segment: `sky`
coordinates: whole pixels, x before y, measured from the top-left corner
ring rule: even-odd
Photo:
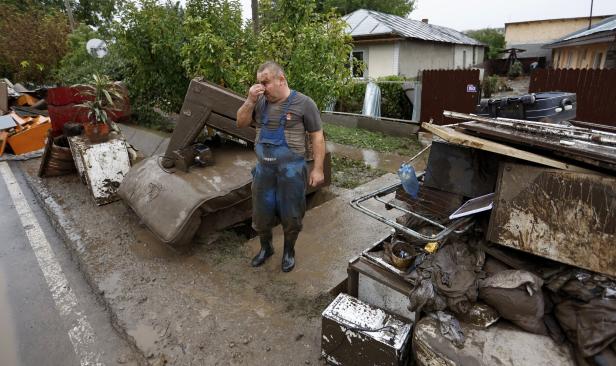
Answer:
[[[418,20],[426,18],[433,24],[449,27],[460,31],[490,27],[503,28],[505,23],[519,21],[589,16],[591,0],[493,0],[489,1],[483,0],[416,0],[416,10],[411,13],[409,17]],[[593,15],[611,15],[616,14],[616,0],[594,0],[593,9]],[[244,18],[251,18],[251,0],[241,0]]]

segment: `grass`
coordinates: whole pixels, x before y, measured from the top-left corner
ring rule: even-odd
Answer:
[[[366,149],[371,149],[380,152],[394,153],[405,156],[412,156],[419,152],[422,147],[416,137],[397,137],[386,135],[382,133],[369,131],[357,128],[349,128],[328,123],[324,123],[323,125],[327,140],[338,143]]]
[[[334,186],[351,189],[368,182],[386,173],[385,171],[373,168],[363,162],[356,161],[345,157],[340,157],[332,155],[332,183]]]

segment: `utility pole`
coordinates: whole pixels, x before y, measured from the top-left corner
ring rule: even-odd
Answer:
[[[258,0],[251,0],[252,16],[253,26],[253,30],[256,35],[259,31],[259,23],[258,4]]]
[[[64,0],[64,2],[69,20],[70,27],[72,32],[74,31],[75,25],[72,10],[70,3],[70,0]]]
[[[589,20],[588,29],[590,29],[592,24],[592,17],[593,5],[593,1],[595,0],[591,0],[591,4],[590,11]]]

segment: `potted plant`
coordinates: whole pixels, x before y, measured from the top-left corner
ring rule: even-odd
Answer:
[[[84,125],[84,130],[86,135],[91,142],[102,142],[107,140],[110,130],[110,125],[109,112],[117,109],[115,104],[123,99],[119,86],[112,81],[108,76],[95,74],[93,76],[92,83],[82,87],[79,94],[88,99],[77,106],[85,109],[89,112],[87,116],[89,122]]]

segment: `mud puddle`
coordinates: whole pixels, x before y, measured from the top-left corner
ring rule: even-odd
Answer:
[[[378,169],[393,173],[396,173],[401,164],[409,160],[410,157],[401,156],[396,154],[382,153],[367,149],[362,149],[327,141],[327,150],[339,156],[343,156],[350,159],[358,161],[362,161],[373,169]]]
[[[15,366],[19,365],[17,354],[17,342],[15,336],[15,327],[12,320],[14,318],[11,314],[11,309],[9,305],[6,288],[6,280],[4,274],[0,268],[0,328],[1,332],[0,339],[0,364],[4,366]]]

